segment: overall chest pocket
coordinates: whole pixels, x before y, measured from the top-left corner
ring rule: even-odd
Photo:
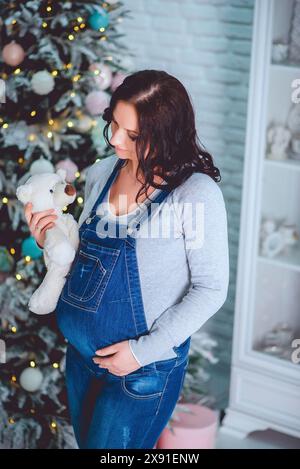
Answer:
[[[99,287],[107,272],[98,258],[81,250],[80,250],[77,257],[76,262],[68,283],[68,294],[72,297],[76,298],[82,301],[87,301],[92,298]]]
[[[100,305],[103,295],[120,253],[119,249],[113,249],[91,243],[85,243],[78,251],[66,280],[62,293],[62,299],[68,303],[87,311],[96,312]]]

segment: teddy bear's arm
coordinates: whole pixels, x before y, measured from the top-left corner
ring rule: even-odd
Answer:
[[[63,217],[67,227],[68,231],[68,237],[76,252],[79,244],[79,229],[78,224],[71,214],[64,214]]]

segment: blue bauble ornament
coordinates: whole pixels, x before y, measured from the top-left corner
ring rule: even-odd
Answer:
[[[41,257],[43,253],[43,252],[38,246],[33,236],[30,236],[22,242],[21,250],[22,254],[22,256],[29,256],[33,259],[37,259]]]
[[[94,11],[88,18],[88,23],[91,29],[95,30],[99,30],[101,28],[106,28],[109,24],[109,15],[107,11],[103,9],[101,9],[101,13],[97,11]]]

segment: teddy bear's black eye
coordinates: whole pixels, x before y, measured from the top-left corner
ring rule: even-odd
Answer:
[[[54,192],[53,189],[50,189],[50,192],[53,193]]]

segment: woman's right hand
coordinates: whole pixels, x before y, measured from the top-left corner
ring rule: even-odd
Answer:
[[[28,202],[25,206],[24,214],[29,227],[30,231],[32,235],[35,239],[39,246],[43,248],[45,239],[46,231],[51,228],[55,225],[54,221],[58,218],[56,214],[52,213],[56,211],[53,209],[32,213],[32,203]]]

